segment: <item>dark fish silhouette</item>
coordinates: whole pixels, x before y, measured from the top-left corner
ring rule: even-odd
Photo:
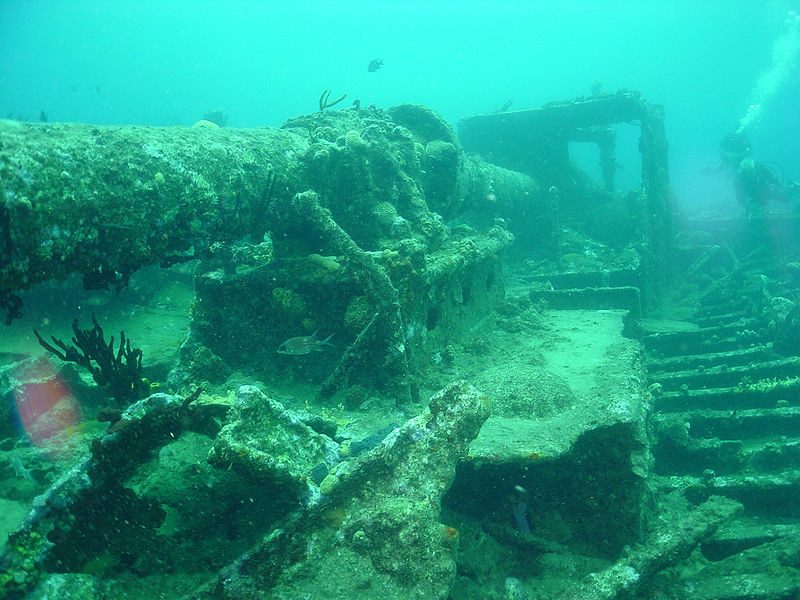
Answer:
[[[368,68],[367,70],[370,72],[374,72],[380,69],[383,65],[383,60],[381,59],[374,59],[369,63]]]

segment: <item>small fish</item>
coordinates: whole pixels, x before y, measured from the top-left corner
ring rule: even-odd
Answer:
[[[330,341],[334,334],[332,334],[323,340],[319,340],[316,336],[316,331],[310,336],[302,336],[290,338],[282,343],[277,350],[278,353],[290,355],[300,355],[307,354],[313,351],[321,351],[325,345],[335,347]]]
[[[13,469],[17,478],[23,478],[33,482],[37,482],[32,475],[32,470],[25,467],[20,456],[18,455],[12,455],[9,459],[9,465],[5,468],[9,468]]]
[[[383,65],[383,59],[374,59],[369,63],[368,68],[367,70],[370,72],[374,72],[380,69]]]

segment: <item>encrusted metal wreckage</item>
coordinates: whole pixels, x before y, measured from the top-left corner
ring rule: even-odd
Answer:
[[[135,544],[155,554],[164,516],[144,491],[127,486],[128,477],[166,443],[199,445],[219,486],[238,484],[242,496],[281,497],[274,515],[246,535],[250,550],[233,555],[187,598],[302,597],[323,586],[344,598],[357,585],[360,598],[468,598],[488,572],[476,558],[487,539],[532,557],[588,554],[606,561],[584,579],[563,578],[561,593],[608,599],[649,584],[659,572],[680,560],[740,508],[736,502],[712,496],[678,528],[652,527],[647,479],[652,461],[646,426],[649,408],[640,342],[625,336],[662,286],[672,239],[667,157],[662,110],[629,90],[525,110],[470,117],[455,131],[431,109],[414,105],[329,110],[292,119],[278,129],[111,127],[0,121],[0,303],[11,321],[28,308],[26,291],[48,280],[80,275],[85,287],[123,287],[140,267],[196,261],[190,330],[165,386],[176,394],[156,394],[129,406],[86,458],[47,491],[4,548],[2,592],[22,595],[43,582],[56,587],[51,571],[77,574],[70,585],[94,586],[77,573],[98,555],[138,552],[110,544],[79,548],[87,507],[124,497],[120,510],[137,511]],[[248,384],[225,402],[227,377],[238,370],[262,379],[313,384],[319,403],[357,405],[372,394],[393,398],[397,406],[417,407],[419,415],[359,441],[344,438],[334,422],[306,410],[293,409]],[[550,306],[537,324],[543,335],[493,338],[510,346],[504,366],[485,362],[474,379],[447,383],[427,404],[431,365],[452,362],[452,343],[486,343],[469,337],[495,311],[517,318],[543,300]],[[623,197],[615,194],[614,122],[633,122],[641,128],[642,188]],[[602,182],[592,182],[569,160],[570,141],[590,141],[598,145]],[[300,345],[299,356],[275,351],[298,334],[328,341],[324,347]],[[191,521],[178,504],[169,507],[184,539],[193,536]],[[525,598],[520,581],[508,576],[505,593]],[[508,276],[526,284],[523,296],[513,295]],[[510,263],[542,266],[526,274],[507,268]],[[113,457],[135,439],[140,451]],[[139,572],[158,568],[140,557]]]

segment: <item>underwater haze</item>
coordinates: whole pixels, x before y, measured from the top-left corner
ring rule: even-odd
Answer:
[[[341,600],[772,599],[800,596],[800,0],[347,2],[0,0],[0,345],[0,600],[243,600]]]
[[[775,162],[787,181],[800,178],[800,159],[796,140],[800,138],[800,85],[795,64],[800,40],[796,25],[787,24],[798,2],[742,0],[687,2],[662,1],[454,2],[232,2],[3,0],[0,4],[0,116],[38,121],[42,110],[50,121],[73,121],[100,124],[190,125],[211,109],[222,108],[231,127],[278,126],[288,118],[315,110],[321,90],[348,95],[345,102],[386,107],[405,102],[429,105],[454,124],[463,117],[494,111],[512,99],[512,111],[589,94],[592,83],[601,82],[603,92],[628,87],[665,106],[673,185],[679,200],[690,207],[732,195],[730,182],[700,174],[703,168],[718,163],[717,145],[724,136],[735,131],[753,103],[761,107],[747,131],[759,160]],[[618,174],[620,188],[638,188],[638,155],[634,136],[618,144],[619,162],[631,168]],[[383,67],[371,73],[366,67],[375,59],[383,59]]]

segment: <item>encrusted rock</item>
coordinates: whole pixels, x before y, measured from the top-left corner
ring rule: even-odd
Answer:
[[[209,463],[224,468],[233,468],[247,479],[265,482],[284,487],[289,491],[301,495],[309,490],[309,473],[322,462],[330,467],[339,462],[338,445],[328,437],[315,432],[294,413],[253,386],[241,386],[238,391],[229,416],[229,422],[219,433],[209,456]]]
[[[252,597],[289,598],[359,598],[366,600],[444,599],[448,596],[456,573],[457,530],[440,523],[440,499],[453,481],[456,464],[489,415],[489,401],[466,382],[455,382],[433,396],[424,412],[388,434],[382,442],[365,454],[340,463],[323,481],[328,503],[313,509],[299,509],[239,561],[222,570],[218,579],[188,597],[197,600]],[[263,423],[252,427],[263,432]]]

